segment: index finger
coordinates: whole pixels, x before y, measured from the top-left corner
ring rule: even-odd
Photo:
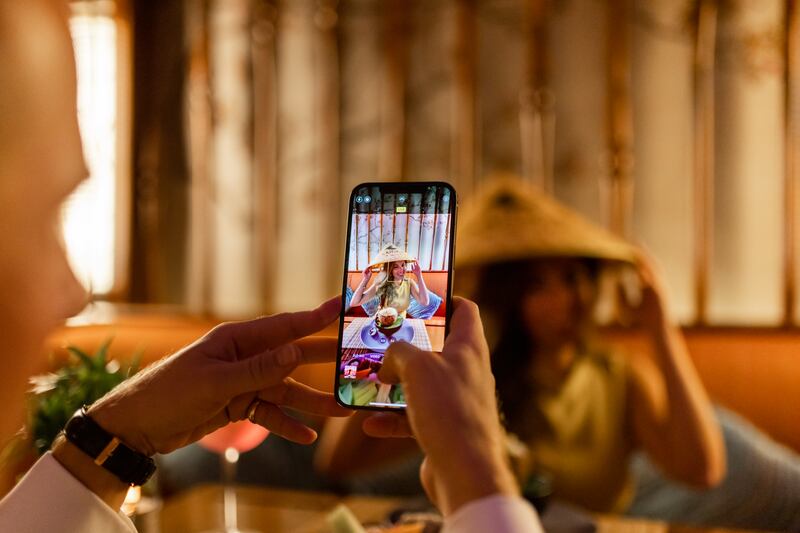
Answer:
[[[339,295],[324,302],[312,310],[289,313],[282,313],[247,321],[229,323],[229,334],[237,347],[240,358],[254,355],[320,331],[338,318],[341,307],[341,296]]]
[[[331,362],[335,360],[336,354],[337,339],[325,337],[308,337],[287,345],[268,351],[223,366],[223,370],[218,372],[224,372],[224,378],[220,382],[219,391],[230,397],[276,385],[289,375],[298,365]]]

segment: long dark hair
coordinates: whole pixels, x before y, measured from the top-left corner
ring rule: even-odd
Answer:
[[[524,322],[522,304],[531,289],[531,274],[541,260],[534,259],[500,263],[485,267],[479,277],[478,287],[474,299],[480,308],[490,346],[492,371],[495,378],[500,407],[506,427],[524,439],[530,437],[526,429],[539,425],[529,417],[537,415],[526,409],[532,396],[536,394],[535,386],[530,379],[530,368],[537,350],[536,342]],[[599,265],[597,261],[586,259],[585,263],[592,279],[596,281],[599,271]]]

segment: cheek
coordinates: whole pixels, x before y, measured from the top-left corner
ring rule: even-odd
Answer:
[[[0,327],[5,351],[13,356],[9,356],[3,367],[15,384],[25,383],[30,375],[40,370],[39,365],[44,362],[42,342],[51,322],[48,316],[46,303],[47,297],[40,282],[42,278],[42,261],[47,259],[32,253],[30,243],[26,245],[15,239],[5,241],[0,253]]]
[[[590,282],[586,281],[579,286],[578,293],[578,297],[581,308],[581,310],[590,314],[594,308],[598,298],[598,291],[596,285]]]
[[[30,233],[16,230],[3,236],[0,246],[0,336],[3,340],[3,353],[0,357],[4,379],[0,397],[0,403],[8,413],[22,412],[24,396],[29,377],[46,371],[48,364],[43,342],[48,332],[59,322],[67,308],[68,299],[74,303],[76,292],[74,282],[65,266],[66,262],[58,251],[58,244],[52,239],[43,238],[31,239]],[[9,435],[22,420],[9,415],[0,422],[0,438]]]
[[[566,329],[570,328],[576,320],[575,314],[574,299],[567,293],[540,293],[542,294],[531,295],[523,301],[523,316],[527,328],[533,333],[536,338],[548,338],[561,333]]]
[[[553,322],[553,311],[552,306],[548,298],[541,295],[527,297],[523,302],[522,309],[523,319],[527,329],[531,332],[538,338],[552,330]]]
[[[6,244],[0,255],[3,264],[0,279],[2,286],[0,297],[3,329],[10,324],[14,324],[14,328],[3,332],[18,338],[18,342],[37,347],[49,331],[65,319],[78,311],[86,300],[85,293],[72,274],[62,247],[51,230],[46,231],[16,232],[14,239]],[[38,233],[38,237],[30,237]]]

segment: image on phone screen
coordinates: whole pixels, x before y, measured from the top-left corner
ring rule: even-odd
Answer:
[[[398,409],[406,406],[402,385],[381,383],[377,376],[388,347],[397,342],[407,342],[423,350],[436,352],[442,350],[450,313],[456,199],[454,189],[448,184],[436,182],[364,183],[353,190],[349,205],[348,233],[342,294],[344,302],[339,334],[339,348],[335,389],[338,401],[348,407],[372,409]]]

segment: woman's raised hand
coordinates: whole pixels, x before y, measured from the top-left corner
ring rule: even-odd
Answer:
[[[421,279],[421,268],[418,262],[414,261],[411,266],[412,273],[413,273],[418,280]]]
[[[362,271],[363,277],[363,282],[368,282],[370,279],[372,275],[372,266],[368,266]]]
[[[664,327],[670,323],[666,293],[662,280],[652,259],[645,252],[641,251],[636,255],[636,276],[638,283],[638,295],[629,299],[620,286],[621,296],[620,301],[622,316],[631,318],[636,325],[654,333],[661,332]]]

